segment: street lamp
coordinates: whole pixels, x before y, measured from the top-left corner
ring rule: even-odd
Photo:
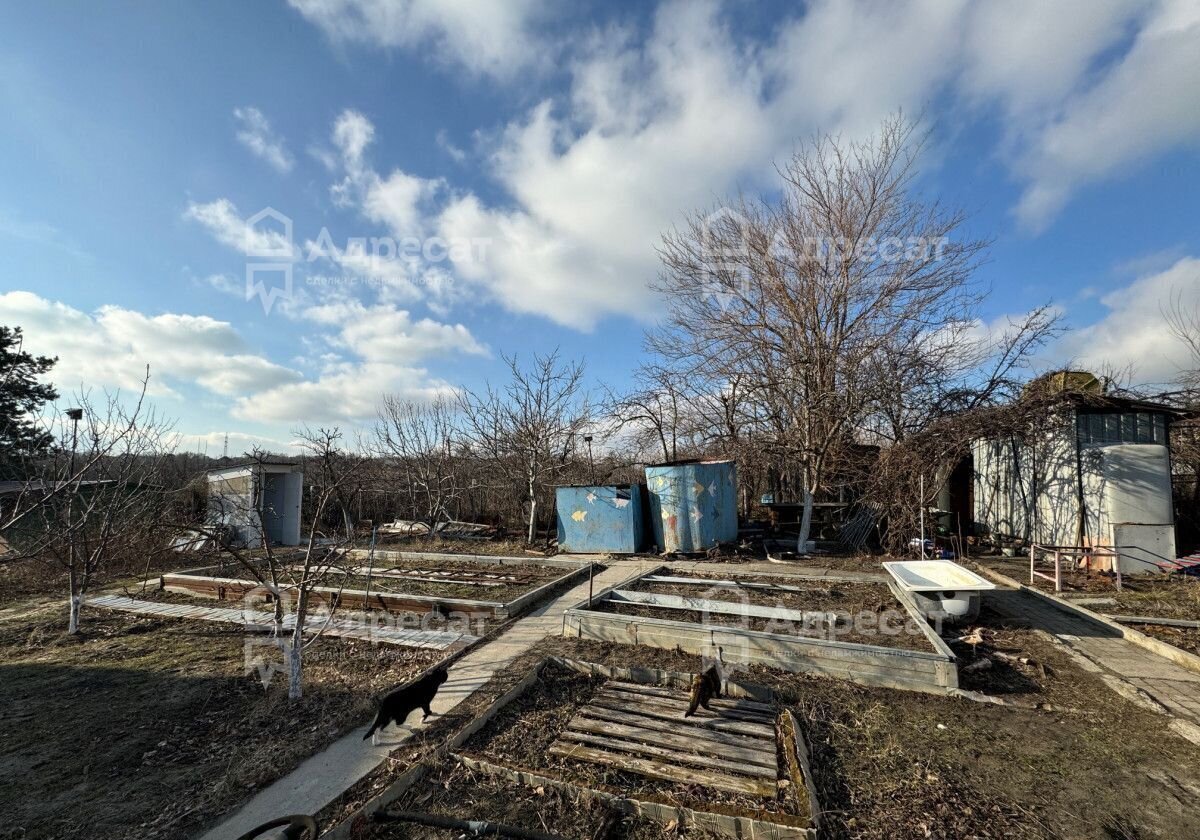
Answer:
[[[592,445],[593,435],[585,435],[584,440],[587,445],[589,457],[589,468],[591,485],[595,485],[594,465],[592,451]]]

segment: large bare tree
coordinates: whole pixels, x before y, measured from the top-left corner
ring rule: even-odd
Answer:
[[[465,389],[459,394],[464,436],[486,456],[495,461],[511,463],[522,475],[527,505],[527,541],[532,544],[536,537],[539,492],[568,467],[589,419],[588,403],[583,392],[583,363],[561,361],[557,351],[545,356],[535,355],[530,366],[522,366],[516,356],[503,358],[509,369],[509,379],[503,386],[495,387],[489,383],[481,393]]]
[[[931,386],[948,367],[967,332],[978,327],[977,312],[986,292],[971,280],[986,243],[965,235],[963,212],[920,200],[914,187],[923,140],[911,122],[898,115],[885,121],[873,136],[860,142],[820,135],[798,150],[779,170],[782,191],[778,198],[739,199],[711,212],[693,214],[684,226],[665,235],[660,251],[663,267],[657,286],[668,308],[666,323],[648,337],[653,350],[683,376],[721,396],[722,412],[712,419],[765,455],[805,501],[798,549],[808,541],[814,495],[826,487],[836,465],[850,457],[864,430],[881,422],[903,429],[911,401],[954,401]],[[1044,314],[1020,332],[1044,333]]]
[[[456,420],[456,404],[449,399],[438,398],[428,403],[420,403],[390,395],[384,398],[375,430],[375,448],[382,461],[382,468],[393,486],[405,486],[414,508],[414,517],[426,523],[433,534],[439,524],[451,519],[450,509],[462,493],[462,482],[457,468],[461,461],[455,454]]]

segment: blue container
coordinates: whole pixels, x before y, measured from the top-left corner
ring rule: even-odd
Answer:
[[[618,485],[614,486],[565,486],[557,488],[556,499],[559,551],[571,553],[596,553],[629,554],[636,553],[644,548],[644,524],[641,488],[637,485]]]
[[[650,509],[649,514],[655,539],[660,551],[686,553],[702,552],[721,542],[736,540],[738,526],[737,517],[736,464],[732,461],[695,460],[646,467]]]

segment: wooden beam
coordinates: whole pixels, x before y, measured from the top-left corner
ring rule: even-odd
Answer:
[[[659,711],[681,719],[689,705],[689,697],[673,697],[655,696],[621,690],[614,686],[607,686],[595,695],[633,708]],[[755,723],[774,728],[775,714],[755,710],[743,710],[717,707],[712,710],[707,710],[700,706],[694,716],[698,720],[723,719]],[[710,706],[719,701],[710,701]]]
[[[631,753],[683,764],[696,765],[702,768],[722,770],[735,774],[775,780],[778,774],[777,768],[759,763],[737,762],[725,759],[610,737],[600,734],[567,730],[561,734],[560,739],[623,753]]]
[[[592,718],[582,712],[568,723],[567,731],[608,736],[618,736],[627,740],[633,740],[665,747],[676,751],[697,755],[702,749],[706,755],[723,757],[765,768],[774,768],[777,764],[775,744],[764,741],[747,746],[744,742],[736,744],[710,737],[711,733],[685,735],[675,734],[652,725],[637,726]]]
[[[655,726],[683,735],[697,737],[697,728],[726,735],[762,739],[774,739],[774,728],[753,723],[726,720],[721,718],[689,718],[685,723],[681,713],[665,713],[639,708],[633,710],[619,702],[596,697],[587,708],[590,716],[615,722],[647,727],[649,718],[657,722]]]
[[[700,785],[720,790],[765,798],[774,798],[776,785],[763,780],[730,776],[689,768],[679,767],[652,760],[630,756],[621,756],[582,745],[570,745],[555,743],[550,747],[550,753],[562,757],[613,767],[619,770],[665,781],[688,785]]]
[[[681,695],[680,689],[673,689],[661,686],[613,680],[607,683],[605,687],[652,696],[678,699]],[[771,704],[744,698],[723,698],[710,701],[711,705],[721,708],[727,708],[745,711],[757,711],[774,716],[776,708]],[[687,690],[683,690],[682,694],[687,694]]]

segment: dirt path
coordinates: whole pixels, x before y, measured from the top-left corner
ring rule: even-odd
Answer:
[[[228,840],[278,816],[297,813],[314,814],[387,759],[388,755],[423,726],[419,723],[403,728],[390,728],[377,747],[362,739],[369,721],[364,721],[363,726],[336,742],[323,752],[310,758],[290,774],[263,790],[217,826],[201,836],[198,840]],[[435,715],[445,714],[486,683],[493,674],[547,636],[561,633],[563,612],[587,598],[590,584],[586,581],[515,622],[502,636],[468,653],[451,666],[449,679],[435,697],[432,706]],[[595,577],[594,591],[618,584],[659,563],[635,560],[610,563],[609,568]]]

